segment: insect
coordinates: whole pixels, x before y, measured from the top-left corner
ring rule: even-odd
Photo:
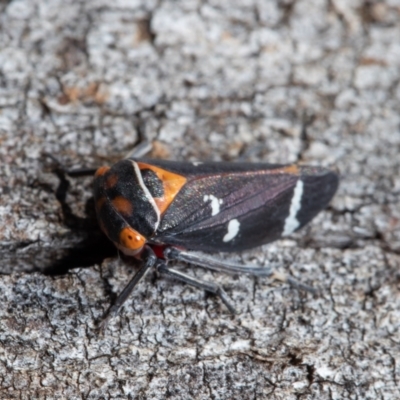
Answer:
[[[233,305],[223,288],[212,282],[203,281],[173,269],[168,264],[168,260],[179,260],[215,270],[234,273],[243,272],[261,276],[274,275],[269,268],[246,267],[199,255],[189,251],[216,252],[233,252],[253,248],[291,234],[306,224],[318,213],[327,206],[338,187],[338,174],[323,167],[236,162],[180,162],[131,157],[118,162],[110,167],[101,167],[96,171],[94,181],[94,197],[97,216],[100,227],[122,253],[142,259],[142,266],[125,288],[109,311],[104,323],[117,314],[135,286],[150,268],[155,267],[161,272],[187,283],[218,295],[231,312],[235,312]],[[288,278],[289,283],[297,284]]]

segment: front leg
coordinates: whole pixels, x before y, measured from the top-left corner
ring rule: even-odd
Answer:
[[[123,305],[130,295],[135,287],[139,282],[145,275],[149,269],[153,267],[157,263],[157,258],[153,251],[149,246],[145,246],[142,254],[143,264],[137,273],[133,277],[123,290],[119,295],[114,304],[108,311],[99,326],[102,331],[108,323],[110,319],[114,318],[118,314],[121,309]]]

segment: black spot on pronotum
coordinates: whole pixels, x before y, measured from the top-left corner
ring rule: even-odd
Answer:
[[[164,190],[163,183],[158,177],[155,172],[149,169],[142,169],[141,172],[143,181],[150,193],[153,198],[160,198],[164,197]]]

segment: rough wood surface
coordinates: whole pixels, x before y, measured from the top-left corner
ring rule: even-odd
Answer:
[[[347,0],[261,1],[66,1],[23,0],[0,2],[0,272],[0,399],[97,399],[101,398],[162,399],[400,399],[400,271],[400,4],[397,0],[378,1]],[[98,232],[91,205],[90,179],[65,179],[50,154],[67,167],[97,166],[117,160],[130,150],[143,132],[156,144],[153,156],[182,160],[240,160],[310,163],[337,167],[342,175],[341,186],[331,206],[307,228],[292,237],[252,251],[227,257],[235,260],[275,266],[322,290],[316,297],[267,280],[244,276],[225,276],[182,266],[189,273],[222,284],[242,313],[232,318],[218,299],[150,272],[118,318],[111,322],[104,335],[97,335],[94,326],[137,267],[123,263]]]

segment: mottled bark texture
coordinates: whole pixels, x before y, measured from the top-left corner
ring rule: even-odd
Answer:
[[[400,261],[400,4],[398,0],[200,1],[17,0],[0,2],[0,272],[0,398],[5,399],[165,399],[399,399],[400,337],[399,265]],[[67,167],[92,167],[118,160],[130,150],[143,133],[156,142],[153,156],[181,160],[239,160],[306,163],[337,167],[341,175],[341,187],[330,207],[307,228],[289,238],[242,254],[218,255],[227,259],[276,267],[321,290],[320,296],[303,293],[282,284],[246,276],[227,276],[176,265],[190,274],[222,284],[241,312],[233,318],[217,298],[151,273],[140,284],[119,317],[112,321],[103,336],[95,332],[96,323],[137,267],[117,259],[115,251],[101,235],[93,218],[90,178],[67,179],[50,155]]]

